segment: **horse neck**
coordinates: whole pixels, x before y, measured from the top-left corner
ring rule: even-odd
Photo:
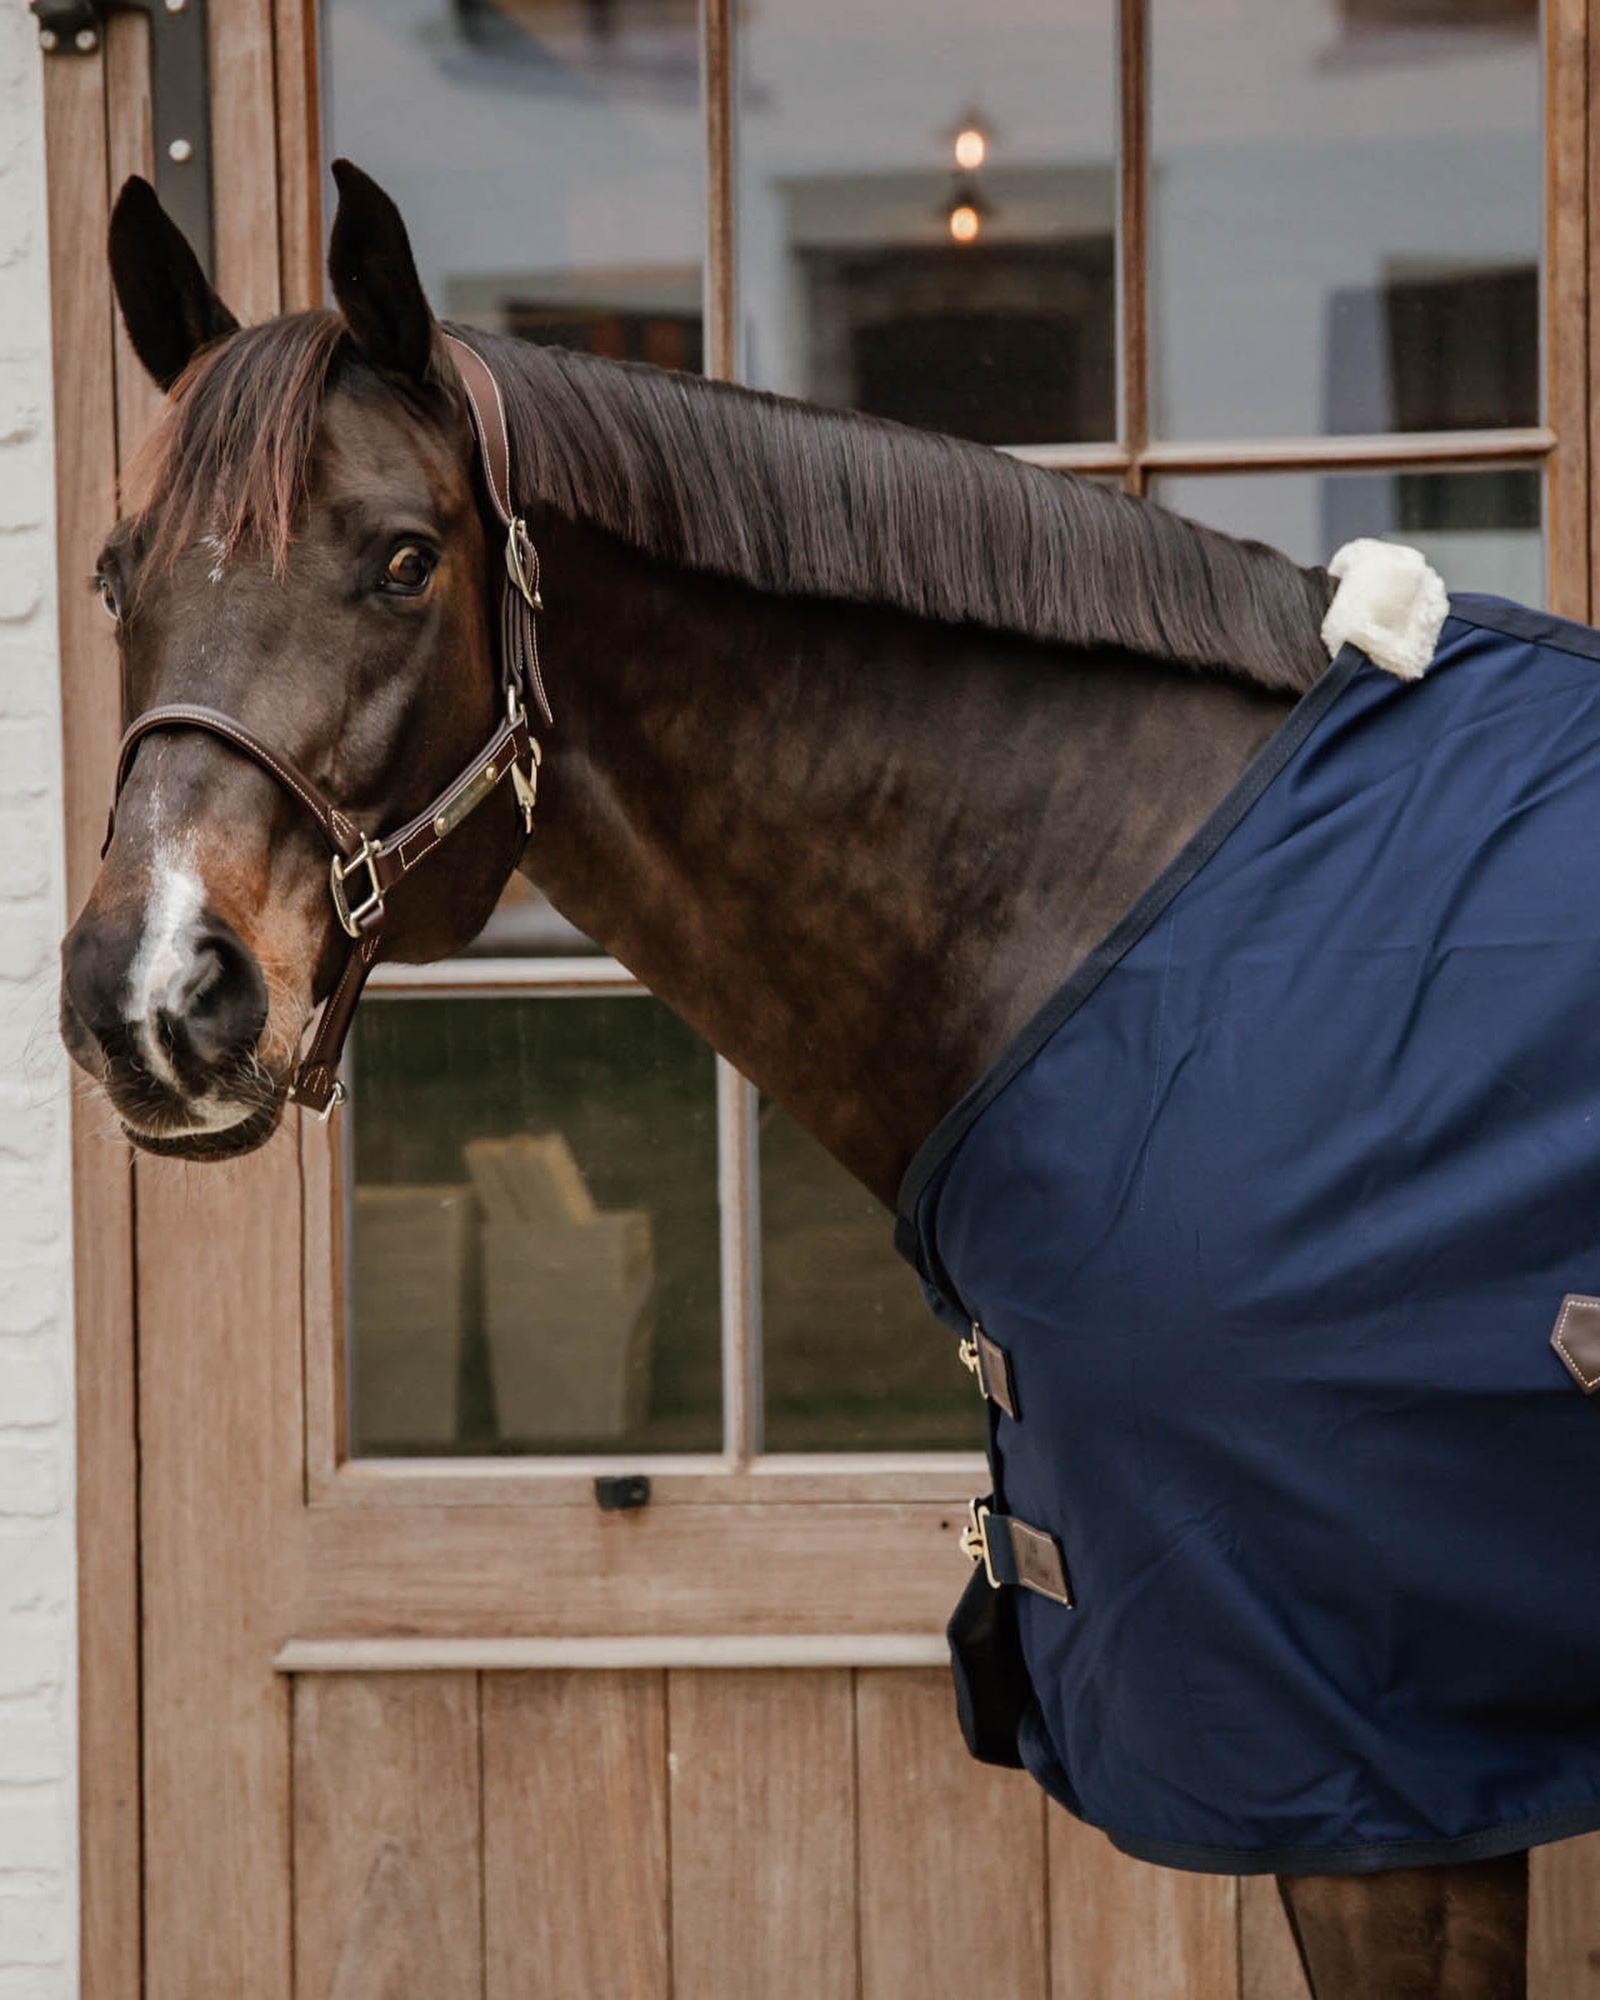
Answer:
[[[657,565],[597,531],[552,518],[539,524],[546,582],[545,646],[556,724],[548,744],[537,827],[521,867],[562,913],[628,967],[887,1203],[919,1141],[1197,828],[1280,720],[1291,699],[1118,656],[1085,656],[868,607],[780,598]]]

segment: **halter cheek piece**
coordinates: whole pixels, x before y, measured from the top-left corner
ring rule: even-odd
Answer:
[[[114,797],[119,798],[140,741],[155,731],[186,729],[208,732],[255,762],[313,815],[331,847],[330,891],[336,917],[353,944],[290,1087],[288,1100],[327,1116],[346,1095],[338,1070],[342,1049],[367,976],[381,953],[386,895],[507,781],[513,785],[527,834],[532,831],[541,749],[527,722],[531,706],[547,726],[553,721],[540,671],[535,614],[541,607],[538,555],[512,502],[509,434],[499,385],[481,355],[453,335],[445,335],[463,386],[492,504],[506,532],[504,581],[501,588],[500,661],[507,716],[489,740],[445,790],[403,827],[379,839],[369,835],[290,759],[226,713],[198,704],[168,704],[149,709],[130,725],[120,747]],[[101,856],[112,842],[114,803]]]

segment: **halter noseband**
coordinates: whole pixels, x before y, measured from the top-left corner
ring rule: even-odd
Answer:
[[[327,1117],[347,1093],[338,1072],[342,1049],[367,977],[381,952],[386,895],[506,782],[513,784],[527,834],[531,834],[541,753],[526,716],[531,705],[547,726],[553,721],[540,670],[535,614],[541,607],[538,554],[512,501],[509,434],[499,385],[484,359],[465,342],[446,334],[463,387],[492,505],[506,531],[504,579],[501,586],[500,662],[507,717],[473,759],[433,801],[400,829],[376,839],[368,835],[291,759],[222,711],[196,704],[166,704],[148,710],[133,721],[122,740],[102,857],[111,844],[116,806],[140,741],[155,731],[186,729],[208,732],[253,761],[311,813],[331,846],[330,891],[336,916],[352,942],[338,980],[325,1004],[310,1049],[299,1064],[287,1099]]]

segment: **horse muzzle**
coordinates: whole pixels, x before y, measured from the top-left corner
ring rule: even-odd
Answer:
[[[62,943],[61,1029],[69,1054],[103,1086],[131,1141],[150,1152],[210,1160],[249,1150],[269,1137],[280,1116],[288,1079],[274,1076],[259,1056],[270,1005],[266,980],[253,953],[231,926],[201,903],[197,885],[177,876],[159,887],[148,910],[129,916],[86,911]]]

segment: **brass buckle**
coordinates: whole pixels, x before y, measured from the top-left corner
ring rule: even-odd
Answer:
[[[961,1548],[975,1564],[981,1561],[989,1584],[996,1589],[1000,1588],[1000,1582],[994,1570],[988,1537],[988,1524],[991,1512],[990,1507],[975,1498],[969,1502],[968,1523],[961,1536]]]
[[[977,1328],[974,1322],[973,1333],[959,1342],[958,1355],[962,1365],[970,1371],[977,1380],[981,1391],[987,1395],[982,1361],[976,1338]]]
[[[347,934],[358,940],[364,936],[364,920],[375,914],[382,916],[384,898],[377,871],[378,850],[367,835],[363,835],[360,849],[347,861],[335,854],[330,871],[330,889],[338,918]],[[366,866],[369,879],[369,893],[353,907],[345,887],[348,876],[360,866]]]
[[[523,519],[519,516],[509,523],[505,554],[505,562],[509,576],[532,610],[538,613],[543,607],[538,587],[538,559]]]

